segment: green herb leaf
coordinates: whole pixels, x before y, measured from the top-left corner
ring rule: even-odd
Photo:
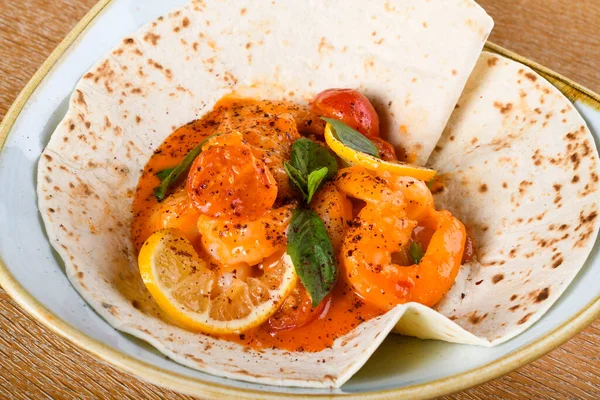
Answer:
[[[307,199],[308,197],[308,184],[307,180],[302,172],[290,163],[286,161],[284,164],[284,168],[289,177],[292,182],[301,192],[304,198]]]
[[[310,148],[313,146],[305,141],[313,142],[306,138],[302,138],[295,141],[292,145],[290,163],[293,166],[304,176],[307,177],[308,173],[308,159],[310,155]]]
[[[162,201],[167,195],[168,191],[175,182],[189,169],[196,158],[202,152],[202,146],[211,138],[220,134],[217,133],[206,138],[191,150],[177,166],[171,170],[167,176],[163,178],[159,177],[161,180],[161,184],[154,188],[154,194],[158,201]],[[160,171],[157,175],[162,173],[164,171]]]
[[[287,252],[291,258],[297,274],[311,296],[313,308],[317,306],[332,289],[337,278],[337,265],[334,255],[334,251],[326,229],[318,214],[310,210],[296,209],[288,230],[288,237]],[[338,168],[336,159],[331,155],[327,149],[306,138],[302,138],[293,142],[290,161],[284,163],[284,167],[291,181],[303,195],[304,200],[307,204],[311,202],[312,198],[324,181],[333,177],[337,172]]]
[[[321,119],[330,124],[333,129],[335,136],[345,145],[357,151],[368,154],[375,157],[380,158],[379,152],[376,146],[364,135],[338,120],[322,117]]]
[[[292,182],[303,195],[304,201],[309,203],[316,192],[324,181],[333,177],[337,172],[338,168],[336,159],[330,153],[327,149],[307,138],[300,138],[293,143],[291,151],[291,157],[290,161],[285,163],[284,166]]]
[[[155,174],[161,182],[168,177],[175,168],[167,168],[160,171]]]
[[[288,237],[287,252],[291,258],[297,274],[312,298],[312,306],[316,307],[327,295],[332,289],[337,279],[338,271],[333,248],[325,227],[318,214],[311,210],[297,209],[294,213],[288,231]]]
[[[314,194],[315,194],[323,181],[326,177],[328,175],[329,171],[327,167],[322,168],[311,172],[308,177],[308,182],[307,186],[308,190],[307,203],[310,203]]]
[[[308,176],[312,171],[326,167],[328,168],[329,172],[327,177],[329,178],[334,176],[337,172],[337,161],[326,148],[307,138],[301,138],[296,140],[292,146],[291,163]]]
[[[424,252],[420,243],[414,242],[412,242],[410,247],[409,250],[409,254],[414,264],[419,264],[424,255]]]

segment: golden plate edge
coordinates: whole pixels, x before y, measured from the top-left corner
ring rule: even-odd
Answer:
[[[585,104],[591,107],[597,111],[600,111],[600,95],[566,77],[561,74],[550,69],[532,60],[526,58],[514,52],[488,41],[484,47],[485,50],[501,55],[528,66],[532,68],[559,89],[569,100],[573,102],[577,101]]]

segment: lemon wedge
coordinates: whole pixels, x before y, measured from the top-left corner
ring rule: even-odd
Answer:
[[[424,181],[430,181],[436,175],[436,171],[431,169],[397,161],[386,161],[358,151],[351,148],[343,144],[333,133],[333,128],[328,122],[325,128],[325,139],[328,146],[342,159],[351,165],[359,165],[369,170],[381,172],[388,172],[391,174],[401,176],[407,176]]]
[[[277,311],[282,303],[295,287],[297,278],[292,262],[287,253],[272,262],[266,262],[254,268],[256,273],[250,277],[238,278],[229,276],[227,286],[220,285],[218,268],[210,269],[207,264],[197,253],[188,239],[178,229],[164,229],[156,232],[148,238],[142,247],[138,258],[139,268],[143,281],[160,308],[177,324],[187,329],[212,334],[227,334],[240,333],[261,324]]]

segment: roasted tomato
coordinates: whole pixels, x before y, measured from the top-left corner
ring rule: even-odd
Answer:
[[[277,312],[269,318],[268,323],[271,330],[275,331],[291,329],[305,325],[313,319],[329,310],[332,295],[328,295],[317,307],[313,308],[311,304],[312,302],[309,293],[299,281],[296,286]]]
[[[317,94],[311,101],[311,111],[318,115],[339,120],[363,134],[371,138],[379,136],[379,118],[375,109],[368,99],[358,91],[351,89],[328,89]]]

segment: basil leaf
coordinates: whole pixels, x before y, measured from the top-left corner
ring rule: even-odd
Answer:
[[[375,157],[380,158],[379,152],[376,146],[365,136],[359,132],[353,129],[344,123],[338,120],[322,117],[321,119],[330,124],[333,129],[333,132],[342,143],[348,147],[357,151],[368,154]]]
[[[284,168],[289,177],[292,182],[301,192],[306,201],[308,197],[308,184],[307,180],[302,172],[298,169],[288,162],[284,162]]]
[[[337,162],[335,159],[327,149],[315,142],[307,138],[300,138],[293,143],[290,163],[308,176],[312,171],[326,167],[327,167],[330,172],[328,174],[328,178],[333,177],[337,172]]]
[[[311,153],[311,145],[305,141],[313,142],[308,139],[302,138],[295,141],[292,145],[291,151],[290,164],[296,168],[303,176],[307,177],[308,173],[308,159]]]
[[[311,210],[295,209],[288,232],[287,252],[301,281],[311,296],[312,306],[316,307],[327,295],[332,289],[337,279],[338,271],[333,248],[325,227],[318,214]]]
[[[175,168],[167,168],[160,171],[155,174],[161,182],[168,177]]]
[[[290,161],[285,163],[284,166],[292,182],[302,194],[305,202],[309,203],[312,199],[312,195],[316,192],[324,181],[333,177],[337,172],[338,168],[336,160],[327,149],[311,140],[307,138],[300,138],[293,143],[291,151],[291,157]],[[316,172],[312,179],[309,177]]]
[[[202,146],[211,138],[220,134],[218,132],[217,134],[211,135],[206,138],[191,150],[177,166],[170,171],[170,172],[165,178],[161,179],[161,184],[154,188],[154,194],[158,201],[162,201],[167,195],[167,193],[170,188],[191,166],[197,156],[201,153]],[[162,170],[159,174],[163,172]]]
[[[306,202],[309,203],[311,202],[313,196],[316,192],[325,178],[329,175],[329,171],[327,167],[324,167],[318,170],[312,171],[309,175],[307,184],[308,194]]]
[[[424,252],[420,243],[414,242],[412,242],[409,249],[409,254],[414,264],[419,264],[424,255]]]

